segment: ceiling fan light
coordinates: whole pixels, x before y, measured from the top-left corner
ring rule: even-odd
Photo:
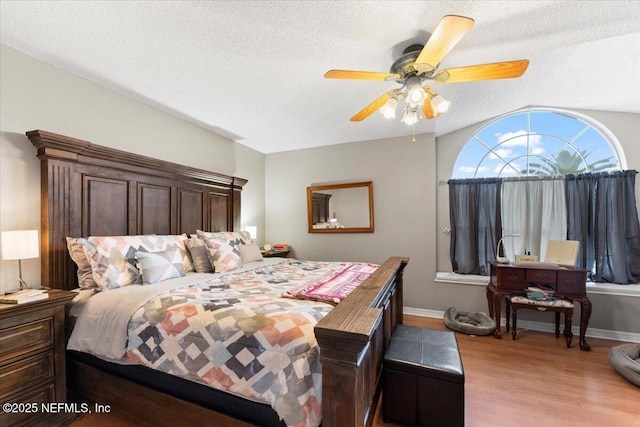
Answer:
[[[421,118],[418,113],[415,109],[406,109],[404,113],[403,117],[401,121],[402,122],[408,125],[413,125],[417,123]]]
[[[434,110],[438,112],[438,113],[442,113],[446,112],[449,108],[451,103],[450,102],[445,100],[442,96],[438,95],[435,95],[431,100],[431,104]]]
[[[418,86],[410,89],[408,93],[408,102],[414,106],[420,105],[420,107],[424,103],[426,96],[426,94],[422,87],[418,85]]]
[[[386,102],[380,109],[380,111],[386,119],[387,118],[395,118],[396,111],[398,103],[398,102],[396,98],[390,97]]]
[[[405,85],[407,93],[407,97],[406,102],[412,106],[410,107],[423,106],[427,95],[421,84],[422,82],[420,78],[413,76],[408,79]]]

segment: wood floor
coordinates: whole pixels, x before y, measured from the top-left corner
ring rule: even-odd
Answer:
[[[615,373],[607,361],[609,349],[622,342],[600,339],[586,338],[592,349],[589,353],[580,351],[575,336],[572,348],[567,349],[563,337],[556,339],[554,334],[519,329],[517,338],[514,342],[509,335],[498,341],[492,337],[475,337],[456,333],[461,353],[465,375],[465,426],[470,427],[516,426],[520,427],[563,426],[595,426],[640,427],[640,389],[627,382]],[[120,414],[92,414],[72,424],[73,427],[138,427],[138,423]],[[446,330],[442,320],[405,315],[405,324],[430,328]],[[374,422],[374,427],[391,427],[396,425],[383,422],[378,409]]]

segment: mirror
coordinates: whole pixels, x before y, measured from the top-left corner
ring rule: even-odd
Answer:
[[[373,182],[361,182],[312,186],[307,188],[308,216],[308,232],[313,233],[341,233],[374,232],[373,199]]]

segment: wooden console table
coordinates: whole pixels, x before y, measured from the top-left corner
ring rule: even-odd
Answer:
[[[579,344],[582,351],[590,351],[590,346],[586,343],[585,335],[592,309],[592,305],[586,293],[586,281],[588,270],[579,268],[502,264],[491,262],[491,275],[489,284],[486,290],[490,316],[496,320],[495,338],[501,338],[501,329],[500,322],[503,298],[512,295],[525,293],[528,285],[545,284],[552,286],[557,297],[563,297],[571,301],[579,302],[581,307],[580,332]]]

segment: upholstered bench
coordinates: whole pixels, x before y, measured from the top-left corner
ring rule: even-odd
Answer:
[[[455,334],[450,331],[438,331],[403,325],[396,325],[393,330],[390,342],[384,357],[383,370],[383,393],[382,412],[383,420],[396,422],[411,426],[464,426],[464,372]]]
[[[549,311],[555,313],[555,330],[556,338],[559,338],[560,313],[564,313],[565,319],[564,335],[566,339],[567,348],[570,348],[573,335],[571,329],[574,304],[570,301],[562,299],[557,299],[550,301],[529,299],[524,296],[510,296],[506,298],[506,329],[509,333],[510,326],[509,311],[512,310],[512,320],[513,326],[512,335],[512,339],[515,340],[517,331],[517,311],[520,309],[531,309],[543,312]]]

